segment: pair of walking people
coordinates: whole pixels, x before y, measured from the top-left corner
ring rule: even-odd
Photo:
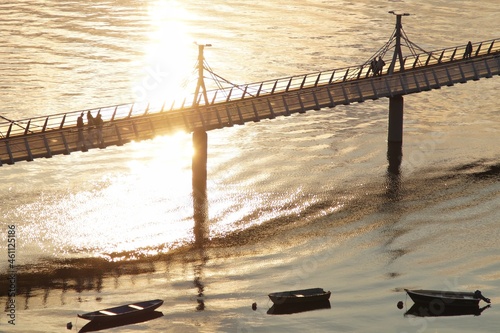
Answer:
[[[373,73],[374,76],[378,76],[382,75],[382,70],[386,63],[385,63],[383,59],[379,56],[378,61],[375,57],[371,62],[371,64],[370,68]]]
[[[102,134],[103,122],[102,118],[100,113],[94,118],[89,110],[87,113],[87,135],[84,134],[84,128],[85,126],[83,118],[84,114],[83,111],[77,119],[78,138],[77,147],[78,150],[86,151],[88,148],[93,146],[96,139],[96,133],[97,135],[97,143],[101,148],[104,147],[104,142]]]

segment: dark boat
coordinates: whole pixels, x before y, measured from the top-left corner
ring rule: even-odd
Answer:
[[[472,292],[443,291],[433,290],[412,290],[404,289],[415,303],[424,304],[433,304],[437,305],[441,304],[447,306],[451,306],[458,307],[456,306],[469,307],[478,307],[480,300],[484,300],[486,303],[490,303],[489,299],[484,297],[479,290]]]
[[[82,315],[78,314],[78,317],[85,319],[94,321],[98,321],[122,318],[127,317],[131,317],[144,314],[153,311],[163,304],[163,300],[157,299],[148,301],[133,303],[116,307],[100,310],[83,314]]]
[[[328,301],[330,297],[331,293],[330,291],[325,292],[322,288],[312,288],[308,289],[289,291],[271,293],[268,295],[272,302],[276,305],[284,305],[301,303],[312,302]]]

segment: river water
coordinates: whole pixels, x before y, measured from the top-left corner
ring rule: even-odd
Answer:
[[[194,228],[191,187],[191,134],[182,133],[131,144],[1,167],[0,212],[2,228],[0,302],[9,306],[7,239],[10,226],[15,229],[15,325],[9,323],[9,308],[0,319],[0,332],[67,332],[66,323],[72,321],[75,333],[86,323],[75,315],[132,301],[163,298],[162,318],[109,330],[123,332],[498,332],[500,276],[499,211],[500,79],[492,78],[405,97],[404,141],[401,165],[387,160],[387,98],[208,132],[208,220]],[[245,83],[361,64],[385,44],[394,29],[395,17],[387,11],[408,12],[402,21],[409,39],[427,51],[500,37],[498,21],[500,3],[496,0],[304,1],[228,1],[94,0],[84,2],[45,0],[6,0],[1,3],[0,62],[0,116],[13,119],[126,103],[178,97],[193,91],[196,78],[193,72],[198,50],[194,42],[213,45],[204,49],[207,62],[216,73],[234,83]],[[479,316],[432,317],[404,316],[412,304],[403,288],[473,291],[479,288],[494,304]],[[329,308],[278,316],[269,314],[268,292],[318,287],[332,291]],[[405,309],[397,309],[396,302],[405,301]]]

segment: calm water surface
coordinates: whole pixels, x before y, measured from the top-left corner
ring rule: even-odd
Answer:
[[[500,171],[498,144],[500,137],[500,80],[494,78],[405,97],[405,117],[403,158],[397,175],[398,164],[387,160],[387,98],[209,132],[208,189],[209,221],[196,227],[192,214],[191,179],[191,135],[184,133],[133,144],[1,167],[0,218],[5,240],[8,224],[16,227],[16,326],[8,324],[7,312],[0,318],[0,332],[67,332],[66,322],[73,321],[75,333],[86,323],[75,314],[138,300],[161,298],[163,317],[148,322],[107,330],[117,332],[497,332],[500,279],[499,231]],[[497,0],[357,1],[228,1],[94,0],[88,2],[26,0],[1,2],[0,115],[12,119],[118,104],[178,97],[193,91],[197,47],[192,42],[213,44],[204,53],[214,72],[236,84],[362,64],[389,39],[395,24],[389,9],[413,14],[402,19],[407,36],[420,47],[431,50],[500,37],[498,19],[500,4]],[[431,317],[403,316],[412,305],[403,288],[481,291],[494,303],[479,316]],[[269,315],[268,292],[319,286],[332,291],[331,308],[285,315]],[[0,301],[7,305],[7,245],[0,244],[2,279]],[[405,301],[405,309],[398,310],[396,302]]]

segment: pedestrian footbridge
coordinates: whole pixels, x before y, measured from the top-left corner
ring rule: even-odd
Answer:
[[[160,135],[166,135],[182,131],[187,132],[206,131],[299,113],[383,98],[397,99],[403,96],[482,79],[500,75],[500,38],[472,43],[472,52],[466,44],[428,52],[414,47],[411,54],[403,57],[400,47],[404,41],[409,42],[401,29],[400,15],[395,32],[387,44],[363,64],[350,67],[311,73],[247,84],[224,87],[209,92],[204,89],[203,77],[204,61],[200,45],[200,81],[195,93],[191,98],[174,102],[169,105],[138,104],[118,105],[17,120],[2,118],[0,122],[0,166],[21,161],[27,161],[96,148],[101,149],[113,145],[120,146],[132,141],[148,140]],[[81,113],[100,114],[104,122],[102,129],[84,128],[85,143],[79,142],[77,120]],[[370,66],[372,59],[383,57],[388,64],[376,75]],[[396,44],[392,60],[385,56],[395,39]],[[89,135],[101,130],[102,141],[97,143],[97,135]],[[396,133],[395,141],[401,140]],[[400,119],[402,123],[402,103]]]

